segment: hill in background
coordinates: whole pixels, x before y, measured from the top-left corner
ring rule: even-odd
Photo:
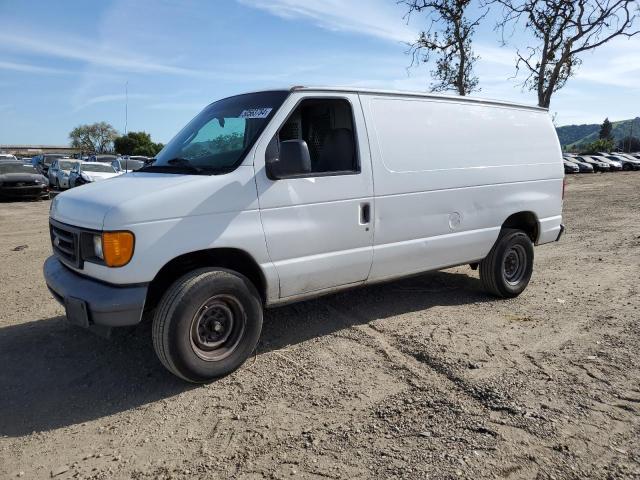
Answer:
[[[585,124],[581,125],[571,125],[555,127],[561,144],[565,149],[578,149],[598,139],[600,128],[600,124]],[[633,119],[612,122],[612,133],[614,137],[616,145],[623,138],[630,135],[640,138],[640,116]]]

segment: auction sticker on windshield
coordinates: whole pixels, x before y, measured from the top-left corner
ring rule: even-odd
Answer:
[[[239,116],[239,118],[254,119],[259,119],[266,118],[272,110],[272,108],[256,108],[252,109],[248,109],[243,111]]]

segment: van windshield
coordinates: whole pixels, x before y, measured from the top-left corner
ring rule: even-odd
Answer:
[[[187,173],[211,175],[230,172],[237,167],[271,118],[289,95],[289,91],[268,91],[234,96],[216,102],[208,106],[181,130],[159,153],[152,165],[141,168],[139,172]]]

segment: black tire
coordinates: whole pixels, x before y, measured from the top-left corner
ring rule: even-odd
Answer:
[[[534,254],[532,241],[525,232],[515,229],[503,229],[494,245],[486,258],[480,262],[479,272],[482,285],[487,292],[498,297],[505,298],[515,297],[522,293],[529,283],[533,269]]]
[[[153,345],[159,359],[169,371],[188,382],[205,383],[229,374],[239,368],[253,352],[260,337],[263,316],[261,299],[254,285],[245,277],[235,272],[207,268],[193,271],[180,278],[166,291],[155,312],[153,323]]]

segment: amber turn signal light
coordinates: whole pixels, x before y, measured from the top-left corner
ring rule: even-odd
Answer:
[[[105,264],[110,267],[120,267],[126,265],[131,260],[134,250],[134,245],[135,241],[133,233],[126,231],[122,231],[118,232],[104,232],[102,235],[102,251]]]

